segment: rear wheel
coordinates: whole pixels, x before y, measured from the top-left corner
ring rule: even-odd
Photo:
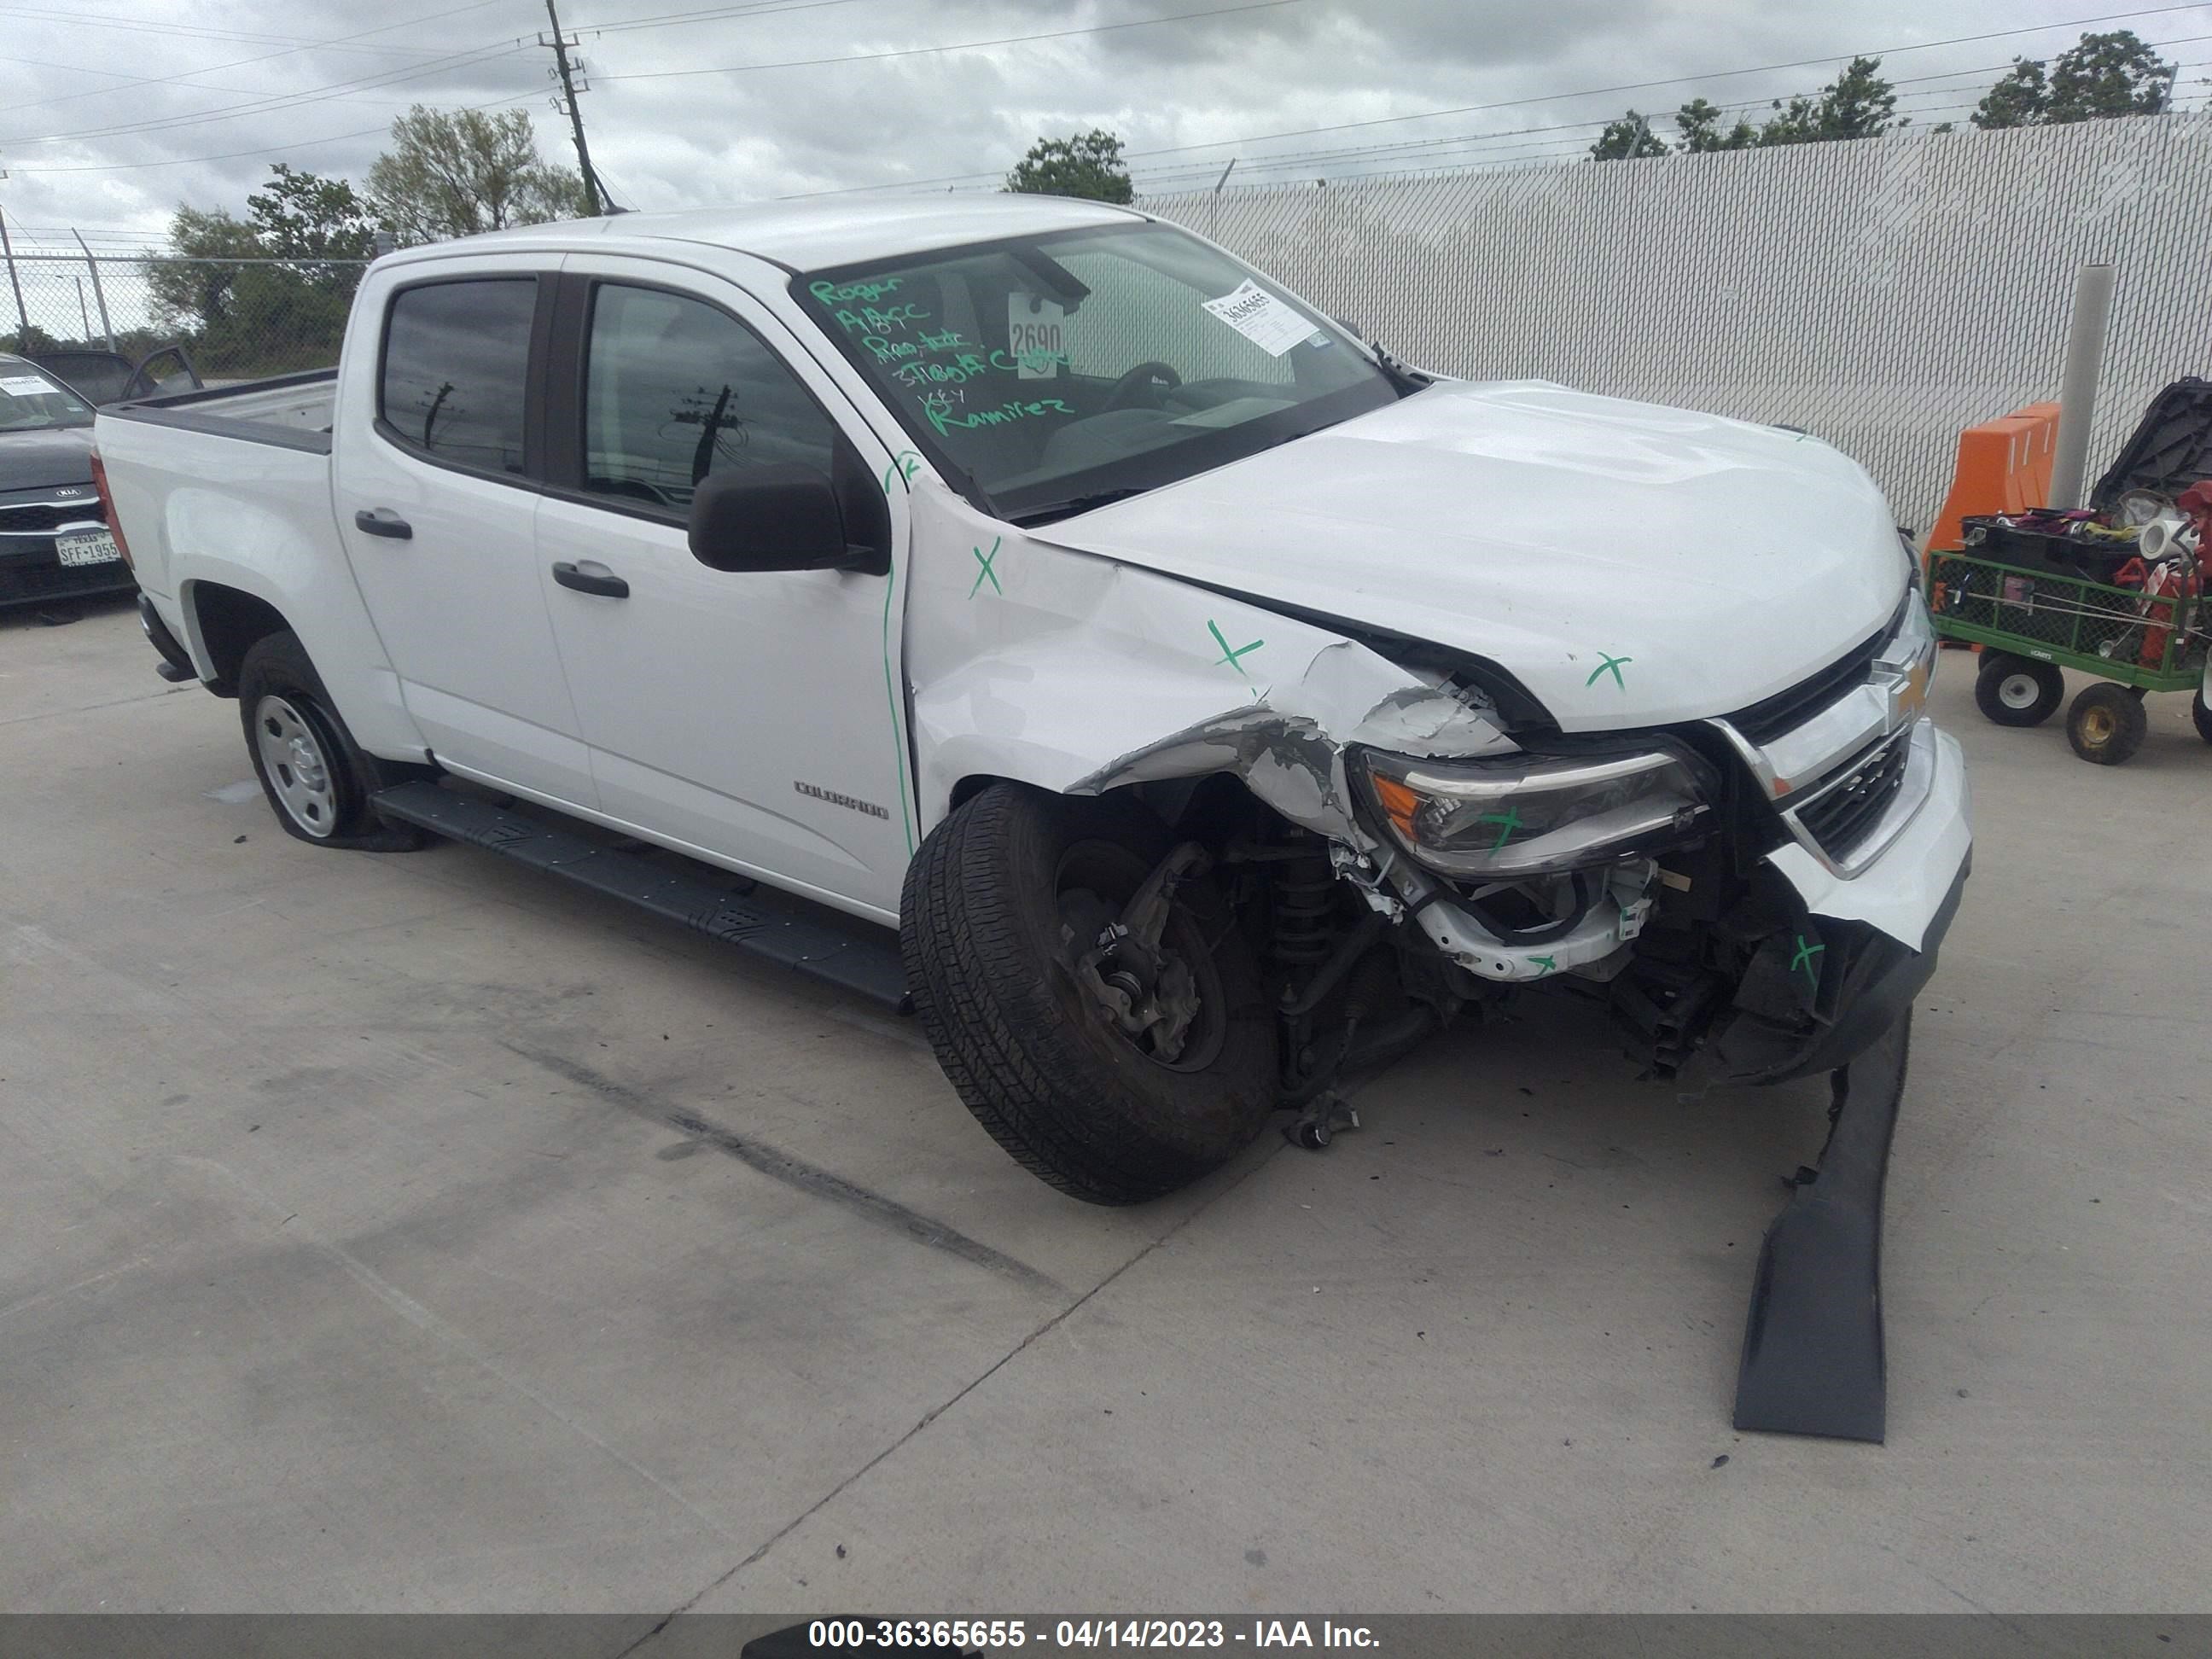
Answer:
[[[2112,765],[2120,764],[2137,752],[2148,729],[2141,690],[2101,681],[2087,688],[2076,696],[2069,711],[2067,726],[2069,739],[2077,756],[2095,764]]]
[[[1221,1165],[1252,1139],[1275,1103],[1276,1033],[1252,951],[1206,870],[1206,854],[1130,803],[1060,797],[1011,784],[989,786],[930,834],[908,868],[902,906],[902,944],[918,1013],[944,1069],[969,1109],[1011,1155],[1049,1184],[1089,1202],[1128,1205],[1165,1194]]]
[[[428,835],[413,825],[389,823],[377,817],[368,801],[374,791],[411,777],[429,775],[428,769],[380,761],[362,750],[347,731],[296,635],[283,631],[258,639],[245,653],[236,679],[244,733],[258,777],[283,829],[297,838],[319,845],[371,851],[412,851],[428,843]]]
[[[1986,653],[1976,680],[1975,696],[1978,707],[1990,720],[2002,726],[2022,727],[2040,724],[2057,710],[2064,696],[2063,674],[2053,665],[2006,653]]]

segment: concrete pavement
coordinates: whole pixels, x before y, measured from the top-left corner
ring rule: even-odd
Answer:
[[[472,849],[331,854],[284,837],[253,788],[233,704],[160,682],[127,607],[54,629],[0,617],[0,1608],[16,1609],[991,1610],[2186,1610],[2212,1601],[2212,1200],[2203,820],[2212,765],[2179,699],[2154,700],[2151,740],[2119,769],[2076,762],[2058,730],[1999,731],[1973,712],[1967,659],[1947,655],[1935,702],[1975,769],[1977,872],[1919,1022],[1887,1201],[1890,1443],[1881,1448],[1735,1435],[1728,1413],[1752,1263],[1788,1171],[1818,1152],[1825,1087],[1686,1095],[1634,1083],[1607,1032],[1567,1006],[1439,1041],[1363,1091],[1364,1128],[1316,1157],[1267,1137],[1217,1179],[1155,1207],[1108,1212],[1062,1200],[1006,1160],[963,1110],[909,1025]]]

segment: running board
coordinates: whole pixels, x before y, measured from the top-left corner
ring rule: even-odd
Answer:
[[[842,926],[801,913],[797,905],[763,889],[736,894],[704,876],[670,871],[642,856],[594,844],[584,836],[423,781],[386,788],[370,798],[376,811],[455,841],[488,849],[618,899],[756,955],[872,999],[900,1012],[911,1012],[898,945],[888,930],[872,939],[865,921]]]
[[[1886,1370],[1880,1279],[1884,1180],[1906,1072],[1911,1016],[1909,1007],[1871,1047],[1832,1075],[1832,1127],[1816,1172],[1800,1172],[1790,1199],[1765,1234],[1747,1322],[1734,1418],[1735,1428],[1881,1443],[1886,1434]]]

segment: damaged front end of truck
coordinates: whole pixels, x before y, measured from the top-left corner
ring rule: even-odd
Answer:
[[[1562,988],[1604,1005],[1646,1076],[1669,1079],[1693,1065],[1725,1081],[1773,1082],[1842,1067],[1892,1024],[1925,979],[1965,875],[1963,845],[1922,928],[1910,933],[1891,903],[1814,908],[1893,850],[1937,795],[1946,742],[1921,713],[1935,649],[1916,595],[1884,633],[1784,694],[1733,715],[1632,732],[1561,733],[1500,668],[1345,623],[1295,681],[1249,684],[1243,702],[1114,758],[1061,786],[1076,796],[1129,790],[1199,842],[1273,974],[1285,1103],[1304,1110],[1295,1133],[1324,1143],[1333,1122],[1328,1096],[1338,1080],[1525,988]],[[1409,681],[1362,706],[1346,656],[1354,653]]]

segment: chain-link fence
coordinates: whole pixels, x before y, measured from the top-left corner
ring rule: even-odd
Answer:
[[[34,354],[88,349],[115,352],[136,363],[162,345],[180,344],[200,374],[211,381],[231,380],[330,366],[336,362],[350,301],[366,262],[194,259],[155,255],[134,257],[18,251],[7,259],[9,289],[0,292],[0,349]]]
[[[1962,427],[2056,394],[2075,270],[2084,260],[2114,260],[2119,280],[2090,459],[2094,481],[2158,389],[2185,374],[2212,372],[2212,122],[2195,114],[1586,164],[1151,198],[1137,204],[1211,236],[1411,362],[1471,378],[1546,378],[1593,391],[1806,428],[1855,455],[1887,490],[1903,523],[1925,528],[1939,507]]]
[[[2094,478],[2160,386],[2212,369],[2212,119],[2192,114],[1662,158],[1156,197],[1139,204],[1209,234],[1410,361],[1460,375],[1547,378],[1591,390],[1807,428],[1859,458],[1886,489],[1904,523],[1925,527],[1939,506],[1961,427],[2055,393],[2075,270],[2085,259],[2113,259],[2120,274],[2090,462]],[[178,340],[210,380],[288,372],[334,362],[360,264],[96,257],[39,250],[9,262],[15,292],[0,295],[0,349],[89,343],[133,358]]]

